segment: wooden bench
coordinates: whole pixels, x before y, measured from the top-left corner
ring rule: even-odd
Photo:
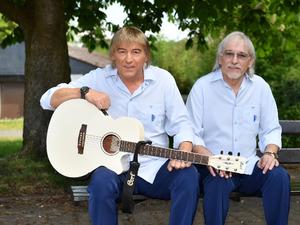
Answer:
[[[293,165],[297,165],[300,170],[300,148],[287,148],[283,147],[279,154],[279,162],[288,169]],[[300,138],[300,120],[281,120],[280,123],[282,127],[282,134],[285,136],[293,136],[298,135]],[[71,191],[74,202],[77,203],[83,201],[87,201],[89,195],[87,191],[87,186],[81,185],[79,186],[75,185],[71,187]],[[290,194],[293,195],[300,195],[300,180],[297,181],[291,180],[291,184],[292,186]],[[250,197],[250,196],[235,192],[231,193],[231,198],[238,201],[242,197]],[[142,195],[133,195],[134,202],[140,202],[145,200],[149,198]],[[258,155],[261,155],[260,151],[258,151]]]

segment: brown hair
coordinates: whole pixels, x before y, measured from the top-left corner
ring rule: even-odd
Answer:
[[[133,42],[141,44],[143,47],[146,55],[148,59],[147,62],[147,66],[149,66],[151,60],[150,53],[150,48],[149,43],[146,36],[145,35],[141,30],[136,27],[132,26],[127,26],[129,27],[124,27],[119,29],[114,35],[111,41],[110,48],[110,58],[114,52],[118,47],[120,43],[127,42]],[[113,61],[111,66],[115,67],[115,63]]]

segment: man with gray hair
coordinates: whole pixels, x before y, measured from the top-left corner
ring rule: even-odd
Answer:
[[[237,191],[243,193],[262,196],[265,218],[268,225],[283,225],[288,224],[288,219],[290,200],[289,194],[290,186],[289,176],[286,170],[279,165],[277,152],[281,149],[281,127],[279,123],[277,107],[269,85],[259,76],[254,74],[255,57],[255,50],[250,39],[243,32],[232,32],[223,39],[218,48],[215,65],[212,72],[198,79],[194,85],[188,97],[186,104],[194,126],[195,135],[194,140],[194,151],[202,154],[211,155],[223,153],[243,156],[247,158],[246,174],[236,174],[215,170],[211,167],[197,166],[200,176],[200,185],[204,194],[204,212],[205,224],[212,225],[220,225],[225,223],[229,205],[229,196],[232,191]],[[258,136],[258,146],[263,155],[260,159],[256,154],[257,141]]]

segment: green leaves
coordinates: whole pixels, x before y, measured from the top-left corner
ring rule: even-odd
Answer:
[[[255,45],[257,56],[257,71],[261,74],[270,82],[276,96],[279,100],[280,109],[288,108],[286,104],[291,104],[286,98],[295,102],[299,97],[297,93],[299,77],[293,68],[299,67],[299,50],[300,42],[299,38],[300,28],[300,0],[254,0],[250,1],[240,0],[192,0],[188,1],[176,0],[83,0],[64,0],[64,12],[67,29],[66,33],[68,40],[72,40],[76,37],[80,37],[80,41],[91,50],[97,47],[108,47],[108,41],[105,36],[105,31],[116,32],[120,26],[106,21],[107,17],[104,11],[108,6],[114,3],[119,3],[127,14],[124,24],[138,26],[141,30],[153,32],[148,37],[153,50],[166,51],[162,55],[154,53],[160,65],[173,72],[183,92],[188,92],[191,85],[199,75],[209,71],[215,54],[211,52],[215,45],[211,42],[220,40],[224,35],[235,30],[239,30],[247,34]],[[188,30],[189,32],[186,40],[178,43],[174,43],[169,46],[160,42],[155,45],[157,38],[155,34],[161,30],[163,15],[168,15],[170,21],[176,22],[181,30]],[[2,47],[24,40],[23,32],[17,24],[9,21],[5,17],[0,17],[0,42]],[[18,7],[26,6],[28,2],[24,0],[17,0],[13,1],[3,1],[13,3]],[[205,58],[201,55],[194,55],[197,51],[201,51]],[[167,57],[169,64],[165,64],[163,57]],[[184,63],[194,61],[195,65]],[[194,74],[191,79],[187,74]],[[297,81],[293,83],[292,77]],[[201,67],[200,70],[193,67]],[[284,92],[289,89],[288,94]]]
[[[23,36],[19,29],[17,24],[8,20],[2,15],[0,13],[0,41],[1,47],[5,47],[11,43],[14,43],[22,39]]]

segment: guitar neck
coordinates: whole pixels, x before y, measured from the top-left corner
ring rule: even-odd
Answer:
[[[146,144],[148,145],[142,145],[138,153],[142,155],[154,156],[164,158],[181,160],[189,162],[196,164],[208,165],[209,157],[209,156],[202,155],[190,152],[187,152],[173,149],[169,148],[164,148],[150,145]],[[125,152],[134,153],[137,143],[122,140],[120,144],[120,151]]]

